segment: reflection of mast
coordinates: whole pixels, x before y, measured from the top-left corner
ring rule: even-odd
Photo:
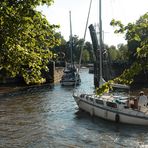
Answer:
[[[73,53],[73,41],[72,28],[71,15],[71,11],[69,11],[69,15],[70,23],[70,43],[71,57],[71,63],[74,68],[74,64]]]

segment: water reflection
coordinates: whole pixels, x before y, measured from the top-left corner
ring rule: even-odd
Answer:
[[[118,124],[94,117],[90,117],[90,115],[84,112],[78,110],[77,106],[72,96],[73,91],[73,87],[62,87],[58,84],[51,89],[47,86],[43,87],[21,89],[21,90],[11,94],[4,96],[0,98],[0,147],[12,147],[43,148],[53,147],[58,148],[84,148],[82,147],[89,148],[115,148],[130,147],[128,148],[143,147],[144,145],[148,145],[148,127],[134,126],[130,125]],[[81,89],[84,89],[88,91],[93,91],[93,75],[88,74],[88,69],[81,71],[82,84],[78,87]]]

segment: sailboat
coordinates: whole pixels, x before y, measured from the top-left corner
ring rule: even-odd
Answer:
[[[137,98],[130,96],[130,87],[126,85],[120,84],[111,84],[113,89],[108,92],[109,93],[104,93],[100,95],[95,94],[94,92],[91,94],[74,92],[73,96],[79,108],[87,112],[92,116],[96,116],[104,119],[113,121],[119,123],[142,125],[148,125],[148,108],[145,106],[141,107],[140,111],[138,108],[138,102]],[[99,0],[99,8],[100,14],[99,12],[100,32],[100,55],[99,53],[100,59],[100,80],[99,84],[100,86],[104,84],[105,82],[102,75],[102,29],[101,10],[101,0]]]
[[[79,75],[78,70],[74,64],[73,55],[73,40],[72,31],[71,16],[71,11],[69,12],[70,22],[70,42],[71,56],[71,60],[70,64],[67,64],[65,69],[64,69],[62,78],[61,78],[60,82],[62,86],[71,86],[80,85],[81,81],[80,74]]]

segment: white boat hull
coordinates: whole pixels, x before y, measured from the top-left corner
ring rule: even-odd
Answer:
[[[74,96],[76,102],[79,108],[87,112],[92,116],[94,115],[95,116],[100,117],[104,119],[113,121],[123,123],[129,124],[142,125],[148,125],[148,116],[147,112],[145,113],[141,112],[137,110],[127,109],[124,111],[119,109],[111,108],[105,106],[97,105],[93,102],[92,104],[89,102],[85,101],[79,97],[78,96]]]
[[[59,83],[61,83],[61,85],[65,86],[69,86],[80,85],[81,81],[79,79],[77,82],[70,80],[63,80]]]
[[[64,70],[64,73],[62,77],[60,82],[62,86],[70,86],[79,85],[81,82],[80,76],[77,72],[76,69],[73,69],[69,68],[68,70],[68,68]]]

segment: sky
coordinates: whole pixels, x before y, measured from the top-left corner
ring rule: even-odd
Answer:
[[[85,29],[88,13],[89,8],[90,0],[54,0],[54,3],[50,6],[49,7],[45,6],[38,7],[37,9],[42,12],[43,16],[44,14],[51,25],[52,24],[60,25],[60,29],[56,30],[62,34],[60,35],[64,36],[64,39],[68,41],[69,40],[70,32],[70,30],[69,11],[71,11],[72,29],[72,33],[73,35],[77,35],[79,38],[83,38],[84,36]],[[118,34],[114,34],[114,29],[110,24],[110,23],[112,19],[119,20],[125,25],[129,23],[135,23],[135,21],[139,19],[142,15],[148,12],[148,0],[102,0],[102,21],[103,37],[104,43],[108,45],[115,45],[115,46],[121,43],[127,44],[124,38],[124,35]],[[99,0],[92,0],[92,2],[90,14],[89,18],[88,27],[90,24],[94,24],[94,25],[99,23]],[[89,30],[88,28],[87,31],[85,41],[91,41]]]

